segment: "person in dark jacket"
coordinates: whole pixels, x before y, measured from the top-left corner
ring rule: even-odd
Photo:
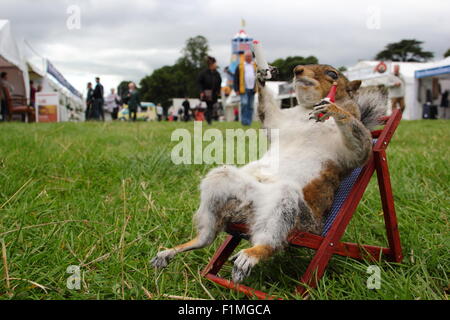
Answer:
[[[89,120],[92,118],[93,112],[93,94],[94,90],[92,88],[92,84],[93,83],[89,82],[87,84],[87,90],[86,105],[85,116],[85,120]]]
[[[187,122],[190,120],[190,103],[187,96],[182,104],[183,107],[184,121]]]
[[[207,64],[208,68],[200,73],[198,80],[200,91],[200,99],[206,102],[207,106],[205,115],[207,120],[208,124],[212,124],[213,112],[213,106],[217,101],[220,94],[222,78],[217,70],[217,66],[216,59],[209,56],[207,59]]]
[[[126,97],[126,101],[124,101],[128,104],[129,114],[129,119],[133,121],[136,121],[138,108],[140,105],[140,97],[135,84],[131,81],[128,85],[128,94]]]
[[[95,77],[96,83],[96,85],[94,89],[93,96],[94,101],[93,104],[93,109],[94,113],[93,114],[93,118],[97,120],[102,119],[100,120],[104,121],[104,112],[103,108],[104,100],[104,90],[99,77]]]

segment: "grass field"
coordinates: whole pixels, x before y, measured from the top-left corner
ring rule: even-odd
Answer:
[[[158,250],[190,239],[195,233],[191,220],[199,202],[199,181],[213,165],[172,165],[170,157],[171,147],[170,136],[173,129],[183,127],[192,130],[192,124],[164,123],[89,123],[27,124],[0,124],[0,237],[5,255],[0,264],[0,299],[147,299],[150,293],[154,299],[165,299],[163,294],[208,299],[242,299],[243,295],[226,290],[200,277],[199,272],[206,264],[224,235],[209,248],[178,255],[164,271],[156,271],[148,263]],[[449,289],[450,253],[449,217],[450,209],[450,123],[446,121],[403,121],[387,151],[405,259],[402,264],[380,263],[382,281],[380,290],[370,290],[366,288],[368,262],[360,262],[340,257],[333,257],[319,288],[312,292],[311,299],[448,299]],[[288,299],[295,299],[293,288],[311,258],[310,250],[290,248],[255,268],[245,284]],[[379,245],[385,245],[384,227],[375,179],[373,179],[345,235],[347,241]],[[79,265],[83,275],[80,291],[66,288],[69,265]],[[221,273],[227,277],[232,270],[229,262]],[[221,130],[240,124],[215,124]],[[8,272],[6,277],[5,260]]]

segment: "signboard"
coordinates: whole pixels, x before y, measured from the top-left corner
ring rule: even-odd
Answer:
[[[375,67],[375,71],[376,71],[381,74],[386,72],[387,70],[387,65],[382,61]]]
[[[58,122],[59,120],[58,110],[59,106],[59,94],[56,92],[36,92],[36,122]]]
[[[431,77],[450,73],[450,65],[446,66],[444,66],[433,68],[428,69],[420,70],[415,71],[415,78],[420,79],[426,77]]]

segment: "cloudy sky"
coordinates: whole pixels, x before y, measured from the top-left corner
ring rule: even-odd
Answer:
[[[84,92],[85,83],[100,75],[106,88],[116,86],[122,80],[137,81],[160,66],[174,64],[187,38],[203,34],[209,41],[212,54],[223,68],[229,63],[231,38],[239,31],[241,19],[245,18],[247,34],[262,41],[268,61],[291,55],[315,55],[321,63],[331,64],[335,66],[352,65],[361,59],[370,59],[388,43],[413,38],[424,41],[424,48],[435,53],[437,59],[442,58],[444,52],[450,48],[450,0],[409,1],[361,0],[330,1],[326,0],[261,0],[257,1],[243,0],[25,0],[0,0],[0,19],[10,19],[16,39],[25,38],[37,52],[48,58],[79,91]],[[72,11],[73,5],[80,13],[80,28],[68,28],[66,23],[74,22]]]

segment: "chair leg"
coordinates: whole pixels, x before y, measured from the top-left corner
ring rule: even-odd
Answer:
[[[296,293],[304,297],[308,295],[308,287],[315,288],[318,282],[322,277],[329,262],[332,256],[334,248],[333,248],[332,244],[327,241],[324,241],[319,248],[310,263],[307,269],[299,281],[305,285],[300,284],[296,287]]]
[[[201,273],[204,278],[208,274],[212,274],[216,275],[241,241],[241,238],[237,236],[229,235],[221,246],[217,250],[213,257],[208,264]]]
[[[396,262],[401,262],[403,258],[400,237],[394,203],[387,161],[386,154],[384,150],[375,153],[375,157],[377,176],[382,204],[387,235],[389,246],[392,252],[392,260]]]

